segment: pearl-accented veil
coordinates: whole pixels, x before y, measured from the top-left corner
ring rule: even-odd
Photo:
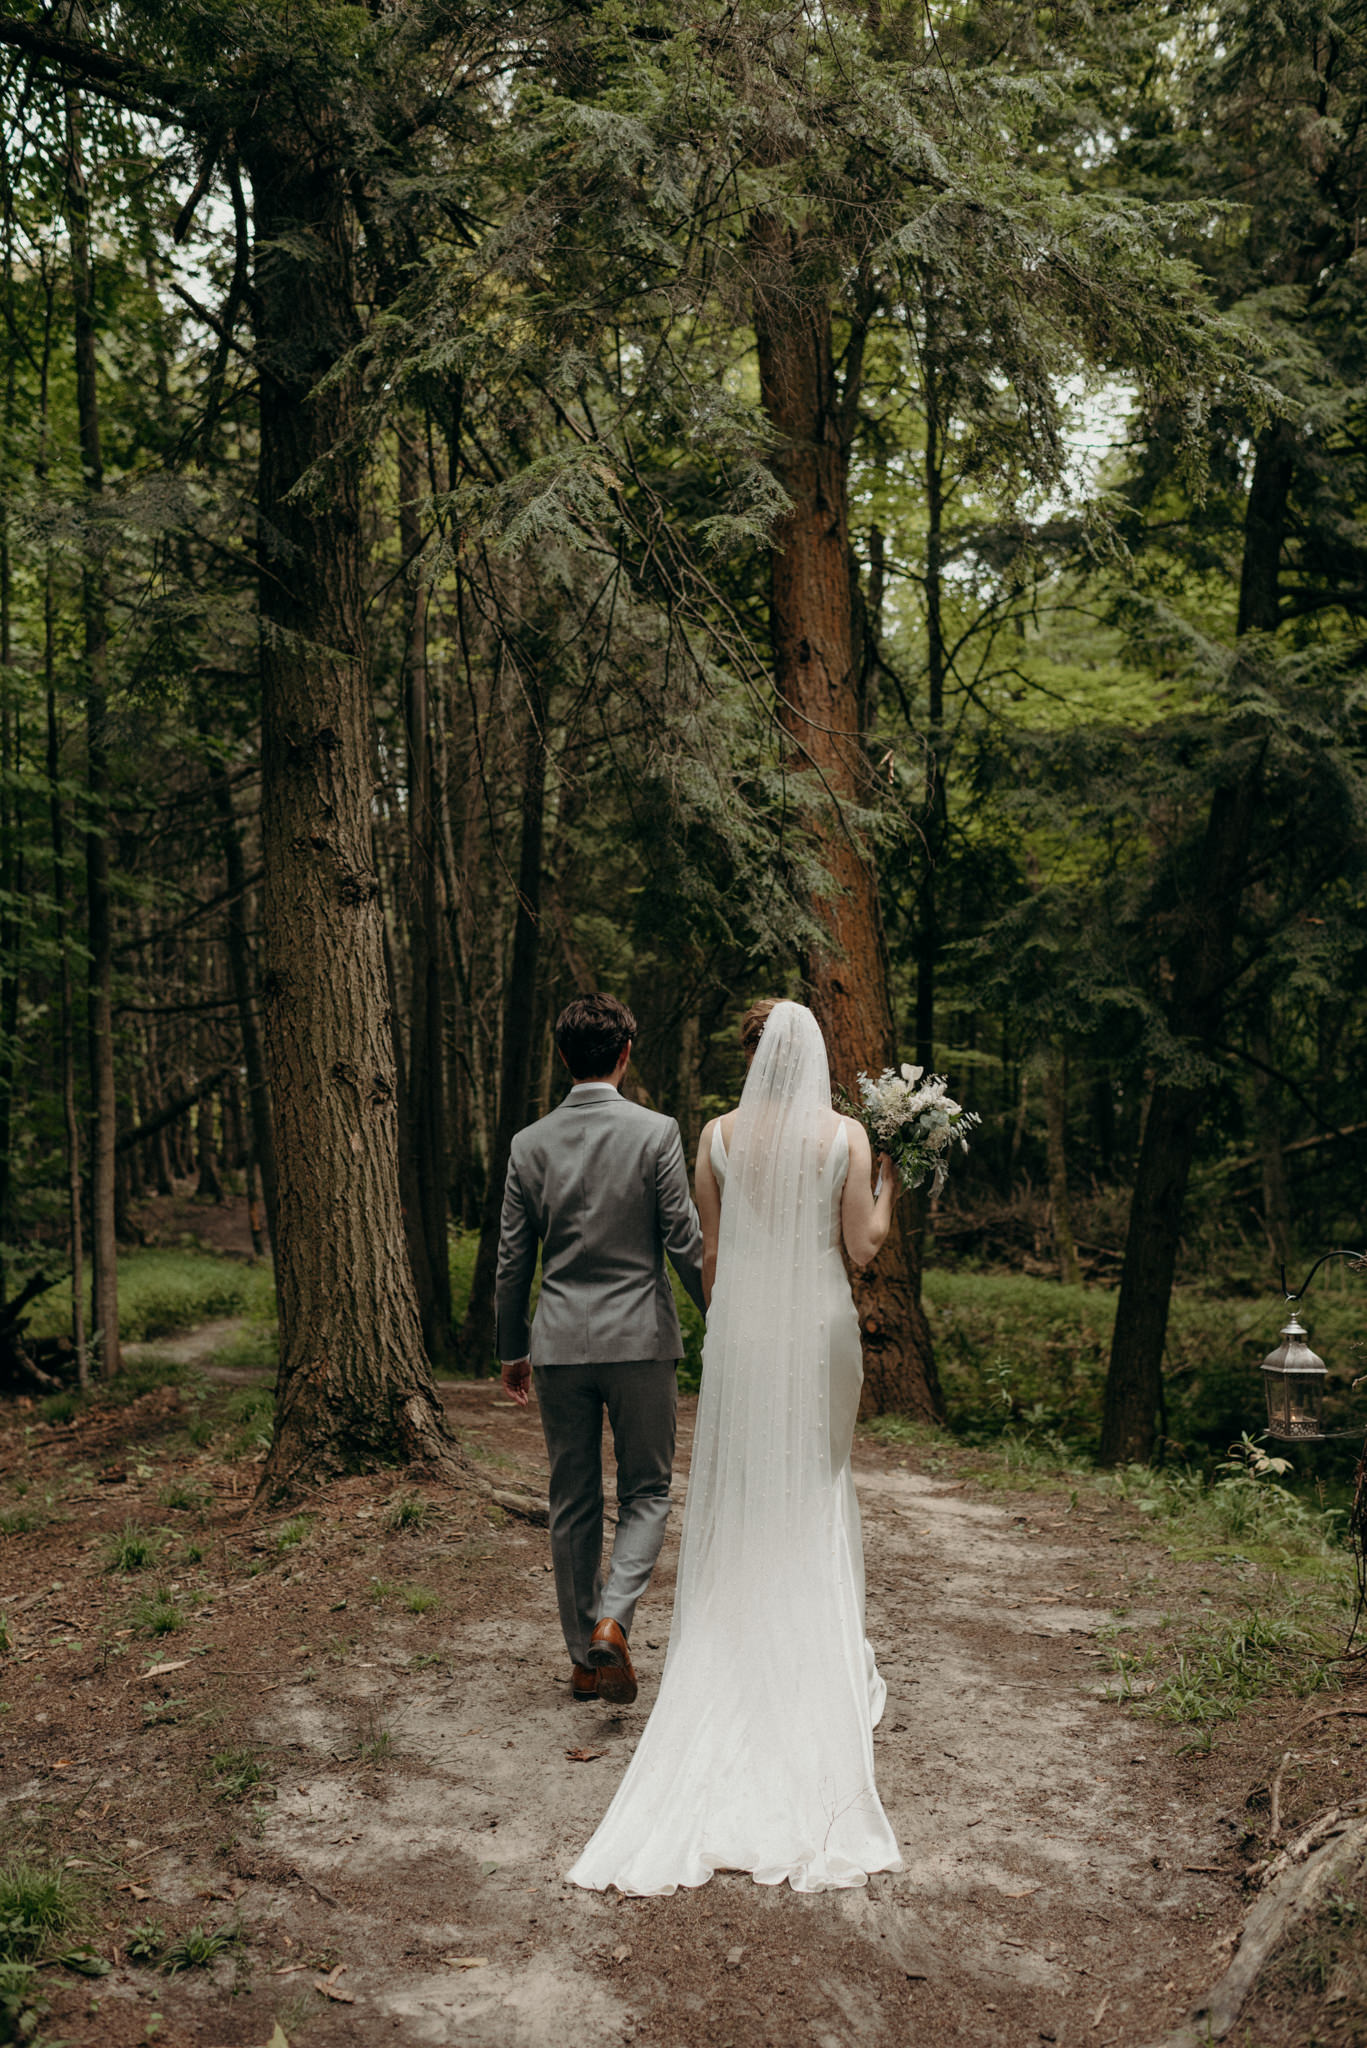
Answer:
[[[723,1191],[716,1283],[709,1315],[669,1650],[657,1703],[617,1794],[570,1877],[581,1885],[647,1894],[701,1884],[719,1868],[750,1870],[758,1881],[808,1890],[863,1884],[869,1872],[902,1867],[874,1785],[872,1731],[885,1695],[864,1640],[862,1547],[848,1456],[860,1374],[858,1325],[840,1252],[839,1208],[849,1151],[843,1126],[832,1110],[825,1043],[810,1010],[783,1002],[769,1014],[744,1088],[728,1151],[714,1143],[713,1160]]]

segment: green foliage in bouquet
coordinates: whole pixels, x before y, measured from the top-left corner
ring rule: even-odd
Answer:
[[[861,1072],[858,1077],[860,1099],[857,1105],[842,1096],[841,1109],[858,1120],[866,1130],[875,1153],[889,1154],[905,1187],[913,1190],[930,1177],[937,1194],[947,1178],[950,1152],[955,1144],[966,1154],[969,1134],[982,1120],[951,1097],[944,1077],[926,1074],[921,1067],[903,1063],[899,1071],[885,1068],[876,1080]]]

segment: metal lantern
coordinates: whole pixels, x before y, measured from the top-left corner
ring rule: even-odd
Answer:
[[[1283,1342],[1262,1361],[1268,1417],[1268,1435],[1279,1440],[1323,1440],[1323,1414],[1327,1367],[1306,1341],[1307,1334],[1294,1313],[1281,1332]]]
[[[1281,1332],[1282,1343],[1263,1360],[1262,1368],[1268,1415],[1268,1436],[1283,1441],[1313,1442],[1357,1435],[1357,1429],[1325,1431],[1323,1422],[1327,1367],[1305,1341],[1308,1334],[1297,1318],[1294,1305],[1302,1299],[1319,1268],[1331,1259],[1346,1258],[1360,1271],[1367,1269],[1367,1252],[1335,1247],[1320,1256],[1299,1289],[1293,1292],[1286,1288],[1285,1266],[1281,1268],[1282,1295],[1292,1315]]]

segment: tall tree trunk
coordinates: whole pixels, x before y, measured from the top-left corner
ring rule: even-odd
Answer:
[[[524,1122],[539,1020],[536,997],[540,949],[542,872],[546,758],[540,703],[535,698],[528,704],[522,763],[522,828],[511,966],[504,999],[498,1116],[481,1216],[480,1237],[468,1306],[460,1335],[461,1354],[468,1370],[483,1374],[495,1357],[495,1287],[502,1199],[512,1140]]]
[[[212,749],[207,754],[209,787],[218,824],[228,895],[226,911],[226,948],[243,1050],[252,1151],[260,1178],[269,1237],[274,1247],[277,1228],[277,1173],[270,1096],[257,1013],[255,981],[248,924],[247,883],[240,831],[232,798],[231,784],[225,766]]]
[[[112,909],[109,856],[111,822],[108,719],[108,606],[99,515],[103,478],[96,366],[95,294],[90,239],[89,197],[82,159],[82,111],[78,93],[68,88],[65,95],[66,130],[65,207],[70,245],[73,290],[78,428],[89,524],[83,553],[82,602],[87,701],[87,873],[88,1029],[91,1107],[90,1183],[91,1195],[92,1323],[102,1375],[110,1377],[120,1368],[117,1279],[116,1092],[112,999]]]
[[[1153,1447],[1162,1389],[1162,1356],[1187,1187],[1196,1144],[1204,1091],[1158,1080],[1151,1096],[1140,1146],[1105,1392],[1100,1456],[1108,1464],[1148,1459]],[[1196,886],[1192,887],[1180,946],[1174,948],[1169,1019],[1173,1034],[1210,1048],[1220,1034],[1254,822],[1259,765],[1255,761],[1213,792]],[[1294,464],[1289,429],[1279,421],[1259,436],[1246,514],[1237,625],[1238,635],[1274,633],[1279,621],[1279,568]]]
[[[1146,1460],[1153,1450],[1162,1391],[1162,1358],[1187,1187],[1196,1147],[1205,1090],[1159,1079],[1153,1089],[1145,1118],[1130,1210],[1123,1267],[1104,1398],[1100,1456],[1107,1465]],[[1197,888],[1189,902],[1182,945],[1174,957],[1170,1025],[1174,1035],[1208,1047],[1218,1038],[1256,809],[1257,773],[1251,772],[1215,791],[1208,818]]]
[[[407,1107],[417,1213],[409,1218],[410,1235],[421,1238],[429,1286],[419,1289],[419,1305],[428,1353],[435,1364],[444,1363],[449,1349],[451,1314],[448,1234],[444,1000],[442,982],[442,901],[427,659],[428,587],[417,559],[422,539],[417,507],[421,481],[417,444],[403,431],[399,440],[399,526],[401,553],[412,577],[404,676],[404,705],[408,750],[408,832],[405,903],[410,971],[409,1034]]]
[[[947,815],[944,752],[944,703],[948,661],[943,621],[944,426],[941,416],[941,388],[936,361],[932,293],[925,291],[926,339],[923,390],[926,429],[923,462],[926,526],[923,586],[925,601],[928,718],[921,825],[923,872],[918,895],[916,981],[916,1059],[927,1071],[934,1066],[935,995],[939,948],[938,862],[947,831]]]
[[[223,1199],[223,1189],[218,1167],[218,1149],[215,1136],[214,1101],[213,1091],[209,1091],[202,1096],[197,1107],[195,1132],[197,1177],[196,1196],[220,1204]]]
[[[811,823],[819,835],[832,893],[817,906],[830,940],[804,963],[812,1004],[826,1037],[833,1082],[853,1093],[859,1069],[876,1071],[897,1056],[877,884],[871,851],[854,833],[847,811],[869,799],[867,764],[859,726],[858,663],[853,637],[849,568],[848,448],[857,366],[852,360],[843,396],[836,390],[829,305],[803,289],[801,245],[783,223],[769,216],[754,224],[755,316],[762,401],[779,441],[774,463],[793,507],[776,525],[772,572],[771,629],[779,719],[793,740],[794,754],[820,777],[826,796]],[[897,1411],[934,1419],[943,1413],[930,1336],[919,1298],[919,1249],[904,1202],[896,1205],[892,1233],[875,1265],[853,1278],[865,1358],[864,1413]]]
[[[0,766],[4,788],[0,790],[0,1143],[0,1301],[7,1296],[3,1247],[11,1231],[13,1118],[18,1039],[21,924],[18,912],[25,890],[19,779],[20,726],[17,706],[11,707],[12,615],[12,569],[7,512],[0,512]],[[11,353],[6,408],[12,426],[13,373]],[[7,250],[5,288],[10,288]]]
[[[1287,1190],[1278,1084],[1271,1070],[1271,1002],[1265,995],[1257,1007],[1250,1037],[1250,1051],[1253,1057],[1252,1080],[1256,1131],[1260,1158],[1264,1225],[1272,1257],[1278,1265],[1285,1265],[1290,1255],[1291,1219]]]
[[[80,1128],[77,1107],[74,1015],[66,902],[65,825],[61,793],[61,748],[55,684],[56,591],[51,549],[46,556],[44,582],[44,670],[47,729],[47,774],[49,794],[55,946],[57,957],[61,1082],[69,1239],[72,1274],[72,1331],[79,1385],[84,1388],[90,1379],[84,1303],[84,1264]]]
[[[1051,1043],[1046,1049],[1044,1059],[1044,1090],[1048,1173],[1054,1237],[1063,1284],[1078,1285],[1081,1279],[1072,1227],[1067,1172],[1067,1076],[1066,1055],[1060,1046]]]
[[[701,1048],[701,1015],[693,998],[680,1023],[677,1075],[677,1112],[687,1160],[693,1160],[702,1125],[700,1082]]]
[[[265,969],[263,991],[278,1174],[276,1270],[282,1344],[275,1431],[261,1486],[273,1498],[335,1473],[403,1460],[458,1463],[424,1351],[399,1199],[396,1081],[371,820],[373,745],[364,634],[355,373],[340,364],[357,339],[352,263],[353,223],[325,132],[288,131],[278,111],[242,143],[255,197],[255,299],[260,387],[259,485]]]

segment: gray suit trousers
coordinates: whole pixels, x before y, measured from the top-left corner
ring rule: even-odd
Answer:
[[[600,1618],[611,1617],[629,1634],[636,1605],[648,1582],[665,1536],[676,1426],[677,1384],[675,1360],[536,1365],[533,1374],[549,1460],[550,1543],[562,1629],[572,1662],[585,1666],[589,1637]],[[618,1523],[606,1580],[602,1570],[603,1533],[602,1418],[605,1407],[612,1430],[617,1469]]]

